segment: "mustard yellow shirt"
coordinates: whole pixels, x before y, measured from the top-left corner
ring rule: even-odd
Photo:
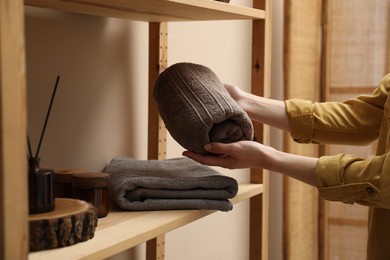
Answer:
[[[370,95],[364,95],[342,102],[325,102],[321,103],[302,100],[287,100],[285,103],[291,126],[291,135],[294,140],[301,143],[318,143],[356,145],[362,145],[378,140],[378,145],[375,158],[361,158],[348,154],[342,154],[320,157],[316,166],[315,174],[318,188],[320,195],[327,200],[338,201],[346,203],[357,203],[370,206],[369,227],[369,235],[367,247],[367,260],[374,260],[390,259],[390,141],[390,73],[381,80],[378,88]]]

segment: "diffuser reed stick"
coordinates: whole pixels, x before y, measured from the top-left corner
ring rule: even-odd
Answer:
[[[59,79],[60,81],[60,76],[57,76],[56,82],[55,85],[50,102],[43,127],[40,138],[35,156],[35,159],[38,159],[38,157],[40,149],[43,139],[47,125],[54,99],[58,87]]]

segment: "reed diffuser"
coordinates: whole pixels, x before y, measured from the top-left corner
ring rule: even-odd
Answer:
[[[58,75],[56,81],[50,102],[41,134],[36,152],[33,157],[30,141],[27,134],[28,150],[28,170],[29,212],[31,214],[41,213],[53,211],[55,208],[54,197],[54,171],[50,169],[41,169],[39,164],[40,160],[39,153],[44,136],[50,114],[54,99],[57,89],[60,77]]]

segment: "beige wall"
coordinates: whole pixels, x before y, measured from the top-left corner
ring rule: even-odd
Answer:
[[[147,159],[147,87],[148,27],[147,23],[65,13],[38,8],[26,7],[27,70],[29,131],[34,151],[35,150],[56,76],[61,74],[61,80],[41,151],[41,166],[56,169],[82,168],[92,171],[100,171],[115,155],[127,155],[137,159]],[[182,22],[169,24],[169,64],[184,61],[199,63],[208,66],[215,71],[222,81],[240,85],[244,90],[249,90],[250,82],[250,67],[251,27],[248,21],[226,21],[222,22]],[[177,230],[166,235],[166,258],[172,260],[189,260],[208,259],[239,260],[248,258],[248,202],[235,205],[234,211],[227,213],[218,213]],[[142,246],[137,249],[125,252],[111,259],[143,259],[144,251]],[[225,170],[218,168],[223,173],[234,177],[240,182],[249,180],[247,170]],[[169,137],[168,144],[168,158],[180,156],[183,149]],[[244,0],[233,0],[232,3],[250,5],[252,1]],[[277,239],[279,232],[277,222],[273,234]],[[276,251],[280,252],[279,243],[271,243],[271,247],[276,247]]]

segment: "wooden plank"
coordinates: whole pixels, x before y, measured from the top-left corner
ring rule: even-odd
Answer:
[[[161,45],[163,35],[166,41],[167,35],[163,34],[167,33],[166,24],[154,23],[150,23],[149,26],[149,83],[148,102],[149,106],[148,129],[148,159],[163,159],[166,153],[166,137],[162,131],[165,127],[161,119],[156,105],[153,99],[153,92],[155,81],[159,74],[167,65],[167,49],[164,54],[160,51],[160,47],[165,48],[166,44]],[[164,59],[164,63],[160,62]]]
[[[159,66],[159,73],[163,72],[168,66],[168,24],[166,23],[160,23],[159,36],[159,50],[157,50],[159,53],[159,58],[158,62]],[[158,128],[158,158],[159,160],[166,159],[167,149],[167,130],[163,121],[161,117],[159,115]]]
[[[102,16],[108,16],[135,20],[155,22],[201,20],[261,19],[263,19],[265,14],[264,11],[237,5],[215,1],[205,0],[113,0],[109,1],[105,0],[24,0],[27,5],[51,8],[71,12]]]
[[[253,7],[259,9],[266,11],[266,15],[265,20],[254,20],[252,27],[252,93],[256,95],[269,97],[270,93],[271,63],[270,57],[271,51],[271,2],[267,0],[258,0],[253,2]],[[251,260],[260,259],[268,259],[268,192],[266,191],[262,194],[250,199],[250,250],[249,254]],[[256,140],[265,144],[269,144],[269,129],[256,122],[254,123]],[[251,169],[251,183],[264,183],[266,190],[268,187],[268,177],[266,172],[259,169]]]
[[[332,1],[323,0],[322,9],[322,44],[321,63],[320,86],[320,101],[324,101],[329,100],[331,94],[329,86],[330,86],[330,82],[331,62],[329,62],[331,57],[331,38],[332,34],[330,33],[331,27],[329,24],[329,20]],[[329,209],[329,204],[323,199],[319,197],[318,202],[319,203],[318,208],[319,213],[318,228],[319,233],[318,236],[318,260],[325,260],[329,259],[329,225],[328,221]],[[325,145],[319,145],[319,156],[322,156],[326,154],[325,149]]]
[[[27,194],[27,177],[26,122],[25,58],[24,35],[24,18],[23,1],[19,0],[0,0],[0,105],[1,109],[0,116],[0,202],[0,259],[26,259],[28,248],[27,214],[28,209]]]
[[[164,69],[168,67],[168,27],[167,23],[150,23],[149,28],[149,105],[149,122],[148,155],[148,159],[157,159],[161,160],[166,159],[167,141],[166,142],[167,132],[165,125],[160,116],[157,108],[153,99],[153,94],[154,84],[157,77]],[[146,259],[149,260],[157,260],[155,259],[163,260],[165,253],[165,236],[163,234],[147,242],[146,247]]]
[[[295,0],[287,0],[284,5],[285,9],[284,56],[284,76],[285,98],[299,98],[317,101],[320,99],[319,86],[320,82],[321,62],[321,55],[319,46],[321,46],[322,6],[322,0],[315,1],[309,0],[293,1]],[[294,259],[318,259],[319,245],[318,241],[319,215],[319,207],[318,194],[315,188],[286,176],[283,179],[283,250],[285,260]],[[288,152],[308,156],[318,157],[318,146],[307,144],[297,144],[286,133],[284,144],[284,150]]]
[[[165,258],[165,234],[158,236],[157,237],[152,239],[147,242],[146,256],[146,260],[164,260]]]
[[[95,237],[91,240],[68,247],[38,252],[30,253],[29,260],[50,260],[54,259],[58,260],[79,259],[102,259],[116,254],[151,239],[166,233],[204,217],[216,212],[212,210],[173,210],[170,211],[125,212],[127,211],[112,212],[105,218],[99,219],[98,226],[95,233]],[[263,192],[263,185],[246,183],[247,184],[240,184],[237,196],[230,200],[235,204],[248,199]]]

